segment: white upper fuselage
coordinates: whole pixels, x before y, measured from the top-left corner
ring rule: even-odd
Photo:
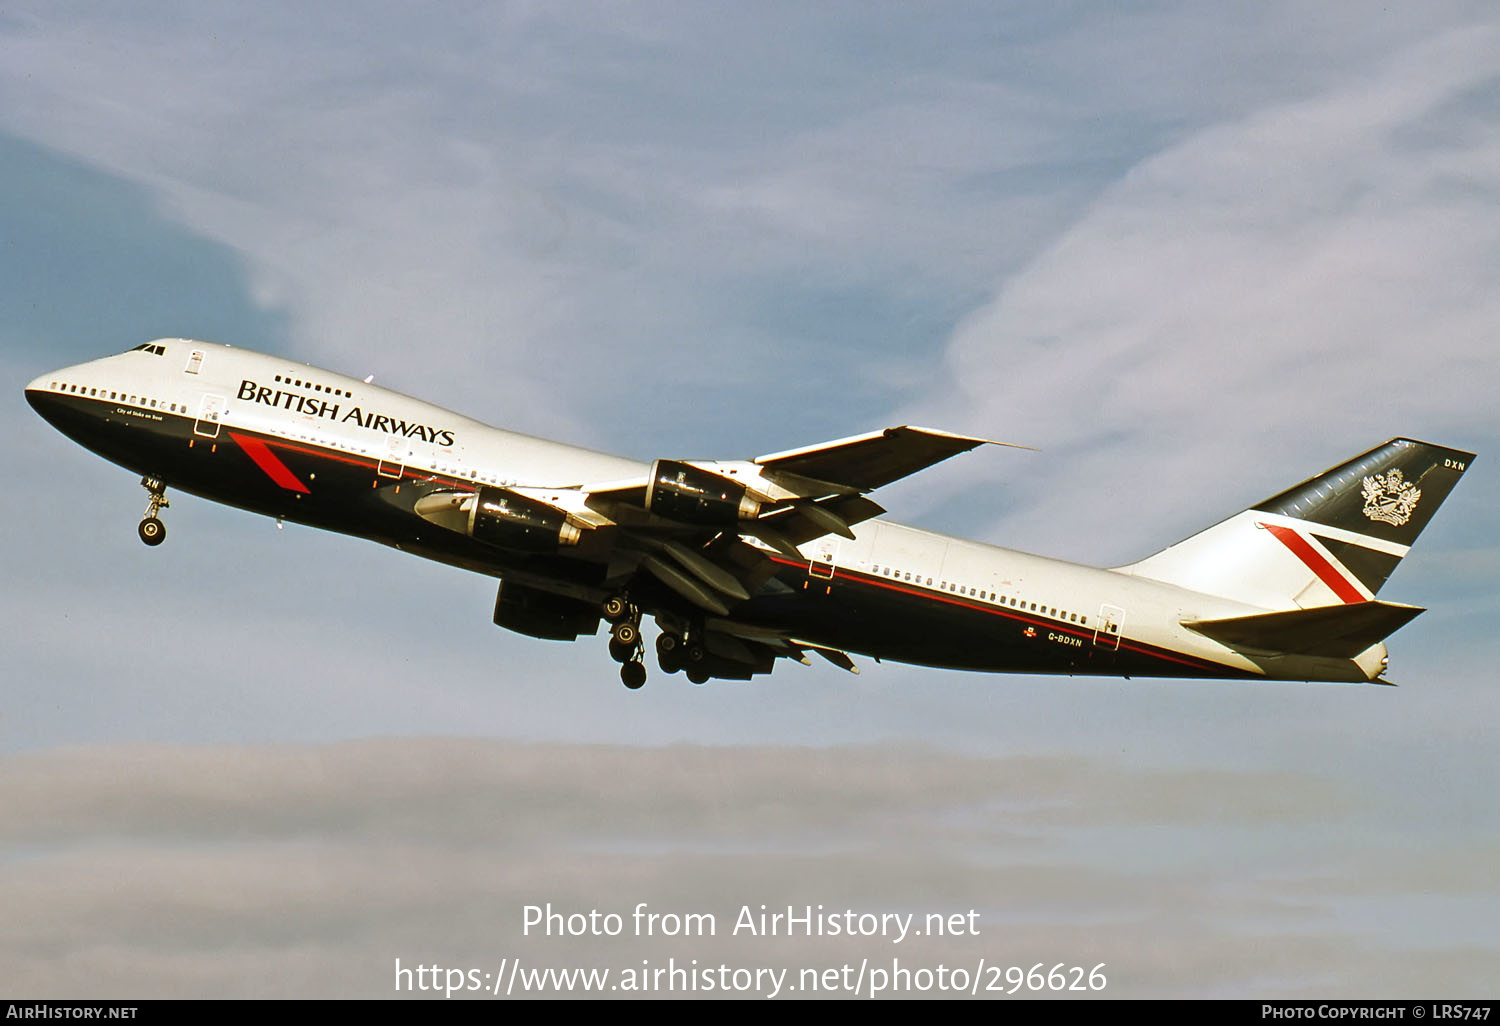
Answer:
[[[408,466],[487,483],[558,487],[607,481],[643,473],[643,464],[589,450],[499,429],[381,386],[253,351],[194,340],[160,339],[150,344],[164,348],[163,356],[134,350],[50,373],[31,382],[27,390],[54,389],[63,385],[99,390],[126,408],[148,416],[160,409],[200,415],[210,411],[225,429],[238,428],[315,443],[351,454],[400,460]]]

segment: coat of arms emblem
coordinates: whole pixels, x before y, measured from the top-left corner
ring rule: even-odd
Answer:
[[[1404,525],[1408,522],[1421,496],[1421,491],[1413,484],[1405,482],[1401,469],[1393,469],[1386,473],[1363,478],[1362,491],[1365,500],[1364,515],[1371,520],[1383,522],[1396,526]]]

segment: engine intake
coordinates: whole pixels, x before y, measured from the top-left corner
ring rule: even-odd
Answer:
[[[677,522],[714,526],[733,524],[740,519],[753,519],[759,515],[761,503],[747,495],[747,487],[725,477],[684,462],[658,459],[653,464],[645,498],[646,508],[652,513]]]

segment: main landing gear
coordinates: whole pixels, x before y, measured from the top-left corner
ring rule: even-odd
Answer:
[[[148,505],[143,519],[138,526],[139,537],[147,546],[158,546],[165,540],[166,534],[165,524],[158,518],[158,511],[171,505],[165,496],[165,482],[158,478],[146,476],[141,479],[141,484],[148,490],[149,496]]]
[[[696,685],[706,684],[710,676],[699,667],[707,655],[702,643],[688,640],[681,634],[672,630],[666,630],[658,637],[656,645],[658,662],[663,671],[670,674],[685,670],[689,680]]]
[[[620,676],[623,684],[630,689],[639,689],[646,680],[647,672],[641,657],[643,653],[640,628],[640,610],[623,595],[616,595],[606,599],[600,610],[605,619],[612,624],[609,650],[611,657],[621,664]]]
[[[615,595],[605,600],[601,607],[601,615],[612,625],[609,649],[611,657],[621,664],[620,678],[627,688],[638,689],[644,684],[647,674],[643,659],[644,649],[640,627],[641,611],[623,595]],[[672,675],[683,670],[694,685],[706,684],[711,676],[703,667],[708,652],[695,636],[699,630],[695,627],[690,630],[675,622],[666,622],[656,642],[657,661],[663,671]]]

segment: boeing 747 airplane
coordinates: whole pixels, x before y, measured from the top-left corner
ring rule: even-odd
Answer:
[[[150,499],[138,535],[149,546],[163,542],[167,486],[280,519],[350,534],[499,579],[493,623],[536,638],[571,641],[609,624],[609,649],[626,687],[639,688],[646,678],[641,621],[654,618],[659,667],[701,683],[769,672],[780,656],[807,662],[810,652],[857,673],[849,653],[928,666],[999,672],[1385,683],[1386,637],[1424,610],[1375,597],[1475,456],[1402,437],[1390,440],[1137,563],[1101,570],[887,522],[870,491],[987,442],[925,427],[902,426],[747,460],[658,459],[648,464],[501,430],[385,388],[269,355],[188,339],[160,339],[122,353],[41,375],[25,388],[28,402],[64,435],[141,477]]]

